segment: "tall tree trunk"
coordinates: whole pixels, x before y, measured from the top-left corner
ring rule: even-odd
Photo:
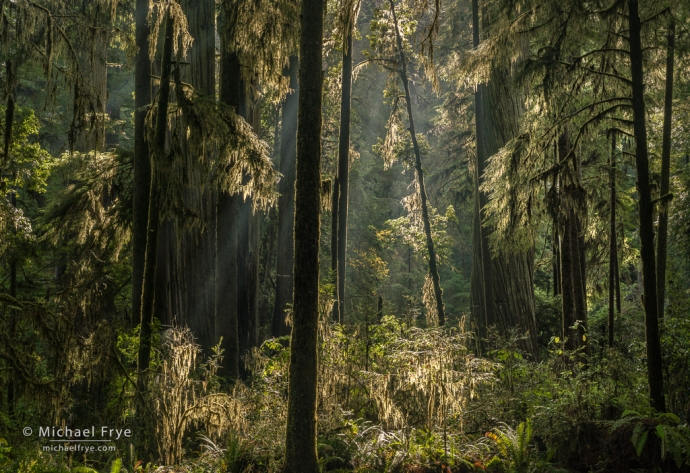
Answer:
[[[258,328],[259,266],[259,249],[260,223],[259,214],[254,212],[252,198],[246,198],[240,202],[238,230],[238,307],[240,346],[241,355],[258,344]],[[248,123],[252,124],[255,133],[259,134],[260,117],[257,111],[257,107],[248,95],[248,90],[244,81],[239,91],[241,95],[239,113]],[[249,180],[249,175],[244,177]]]
[[[339,214],[338,210],[339,202],[339,194],[340,188],[337,174],[334,178],[332,187],[331,218],[331,271],[334,276],[333,300],[332,317],[335,323],[341,322],[340,311],[340,306],[338,300],[338,222]]]
[[[555,227],[552,238],[553,267],[553,295],[557,296],[561,294],[560,265],[560,236],[557,227]]]
[[[406,100],[409,123],[409,131],[413,145],[415,157],[415,169],[418,187],[421,203],[421,210],[428,254],[429,275],[432,281],[438,321],[440,326],[445,325],[445,314],[439,275],[437,268],[436,254],[432,238],[424,179],[424,172],[422,167],[420,150],[417,140],[412,111],[412,102],[409,87],[406,61],[403,48],[402,39],[398,23],[393,0],[390,0],[391,11],[393,18],[397,42],[398,51],[400,59],[399,72],[404,88]]]
[[[166,194],[160,188],[165,184],[160,177],[160,170],[170,163],[164,162],[166,156],[165,149],[167,126],[167,118],[170,94],[170,80],[173,44],[173,22],[169,10],[166,13],[166,23],[158,107],[155,126],[155,142],[151,144],[150,154],[152,158],[152,175],[150,187],[147,233],[147,242],[141,308],[141,324],[138,357],[138,392],[146,392],[148,377],[147,373],[150,363],[152,326],[154,306],[154,291],[157,257],[157,252],[160,218],[161,197]]]
[[[149,42],[150,28],[147,21],[149,0],[137,0],[135,18],[136,26],[135,39],[137,50],[135,61],[135,107],[133,177],[133,211],[132,246],[132,327],[140,323],[142,286],[144,274],[144,263],[146,252],[148,209],[148,201],[150,189],[151,173],[149,151],[146,141],[145,118],[151,102],[151,62],[149,58]]]
[[[217,200],[217,193],[215,189],[187,186],[183,191],[183,197],[189,207],[195,211],[201,220],[204,228],[189,232],[180,227],[175,229],[178,244],[174,245],[177,256],[177,269],[182,278],[182,293],[180,299],[183,305],[176,313],[189,327],[194,334],[205,355],[209,355],[213,346],[217,343],[219,337],[215,334],[215,288],[216,262],[215,247]],[[215,79],[216,75],[215,44],[215,0],[182,0],[180,4],[187,18],[189,31],[194,40],[185,60],[190,64],[181,66],[182,80],[191,85],[200,96],[214,100],[216,95]],[[203,151],[189,149],[184,138],[181,143],[183,150],[190,155],[190,161],[194,161],[194,155]]]
[[[476,159],[474,177],[474,208],[473,253],[473,271],[475,275],[472,280],[471,294],[474,294],[473,310],[476,311],[477,326],[481,338],[485,339],[487,335],[487,329],[495,323],[491,310],[493,306],[491,275],[491,256],[488,244],[488,235],[489,229],[481,227],[484,215],[483,209],[488,200],[486,193],[480,190],[486,164],[483,110],[484,112],[483,98],[485,91],[485,84],[477,84],[474,96],[475,120]],[[479,19],[479,11],[478,0],[472,0],[472,18],[473,48],[478,49],[480,42]]]
[[[669,195],[671,140],[673,98],[675,23],[671,17],[667,39],[667,51],[666,74],[664,109],[661,176],[658,232],[657,241],[657,283],[658,305],[658,316],[661,321],[664,317],[666,272],[667,260],[668,218]]]
[[[301,6],[300,59],[299,81],[300,87],[298,118],[295,208],[295,245],[293,326],[290,351],[289,386],[286,437],[286,449],[284,473],[315,473],[319,471],[317,459],[316,442],[317,375],[319,300],[319,261],[321,165],[322,91],[323,78],[322,61],[324,0],[303,0]]]
[[[489,236],[493,229],[482,225],[478,237],[477,248],[481,247],[481,259],[484,291],[484,322],[487,328],[495,324],[502,335],[507,335],[514,327],[522,334],[527,333],[527,338],[520,342],[521,349],[537,357],[537,335],[533,283],[534,250],[530,249],[519,254],[502,254],[492,255],[489,245]],[[484,182],[483,176],[490,157],[495,154],[510,140],[517,136],[519,131],[518,122],[523,106],[521,96],[512,87],[512,79],[508,64],[497,64],[492,67],[488,83],[480,85],[475,96],[477,135],[477,174],[478,186]],[[473,43],[479,44],[479,7],[473,3]],[[479,204],[479,219],[484,222],[484,208],[488,201],[488,194],[477,189]],[[489,24],[488,16],[484,13],[483,22]]]
[[[608,290],[609,294],[608,309],[608,344],[611,349],[614,345],[615,299],[616,286],[617,260],[617,244],[616,221],[616,155],[616,135],[612,134],[609,175],[610,185],[610,201],[609,199],[610,213],[609,246],[609,286]]]
[[[237,229],[240,197],[219,190],[216,213],[217,228],[216,235],[216,311],[216,335],[224,337],[222,347],[225,353],[222,373],[234,379],[239,376],[240,356],[238,314],[238,288]],[[221,32],[220,84],[219,89],[220,101],[238,111],[241,98],[240,64],[236,55],[232,50],[232,45],[227,43],[227,36]],[[228,20],[224,11],[220,17],[222,29]]]
[[[653,206],[651,195],[644,92],[643,62],[644,62],[641,40],[641,25],[637,0],[628,0],[630,40],[630,56],[633,108],[633,126],[636,143],[635,155],[637,172],[637,186],[639,203],[640,235],[640,251],[643,277],[648,381],[651,406],[660,412],[665,412],[665,403],[663,387],[663,373],[658,320],[657,284],[654,245]]]
[[[0,166],[0,170],[7,169],[13,179],[15,174],[14,165],[11,161],[10,152],[12,139],[15,110],[15,93],[16,67],[11,59],[7,59],[6,64],[6,90],[7,98],[5,116],[3,150],[3,160]],[[12,298],[16,299],[18,295],[17,268],[17,262],[15,256],[10,254],[9,269],[10,273],[9,290],[9,294]],[[14,373],[11,373],[7,386],[7,396],[8,414],[14,415],[15,395],[15,388]],[[10,324],[10,337],[15,337],[17,318],[17,310],[11,307],[10,312],[11,321]],[[17,205],[16,191],[10,188],[9,195],[9,203],[11,207],[16,209]],[[5,182],[0,171],[0,197],[2,199],[5,189]]]
[[[337,287],[339,310],[338,316],[341,322],[345,322],[345,299],[346,265],[347,233],[348,195],[349,179],[349,158],[350,136],[351,102],[353,49],[352,30],[349,30],[345,39],[343,54],[341,106],[338,167],[339,192],[338,215],[337,222],[338,226],[337,247],[338,258],[337,265]],[[350,28],[355,27],[351,24]]]
[[[299,63],[297,56],[292,56],[287,73],[290,79],[290,86],[292,93],[288,94],[283,102],[281,111],[282,117],[280,147],[280,171],[283,176],[279,184],[278,215],[278,238],[276,294],[273,314],[272,335],[277,336],[282,336],[290,334],[290,328],[285,322],[286,311],[292,302],[293,290],[294,240],[295,161],[296,151],[297,115],[299,97],[299,87],[297,78]]]
[[[491,255],[487,237],[483,236],[485,284],[489,309],[487,320],[489,324],[496,324],[501,334],[505,336],[513,329],[517,329],[520,334],[527,334],[527,338],[520,341],[520,348],[534,357],[538,356],[537,335],[533,285],[534,255],[534,248],[518,253]],[[482,99],[483,110],[481,114],[484,124],[482,152],[485,160],[494,155],[509,141],[517,136],[519,132],[518,120],[522,109],[522,100],[519,93],[512,88],[512,80],[508,66],[504,64],[495,66],[485,87]],[[484,232],[492,232],[491,228],[483,227]],[[480,194],[480,203],[483,201]]]

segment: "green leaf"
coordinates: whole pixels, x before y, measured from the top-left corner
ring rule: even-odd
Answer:
[[[644,431],[640,436],[637,441],[635,445],[635,447],[636,453],[638,457],[641,455],[642,451],[644,448],[649,431]]]

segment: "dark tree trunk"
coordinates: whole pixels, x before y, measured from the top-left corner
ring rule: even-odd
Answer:
[[[560,238],[559,233],[557,228],[554,228],[553,236],[552,241],[553,265],[553,282],[554,286],[553,291],[553,295],[557,296],[561,294],[560,266]]]
[[[300,92],[298,116],[295,210],[295,245],[293,326],[290,353],[289,386],[284,473],[315,473],[319,471],[316,448],[317,375],[319,300],[319,261],[321,165],[322,91],[323,77],[322,60],[324,0],[303,0],[301,5],[300,64],[299,76]]]
[[[147,227],[151,173],[149,150],[146,140],[145,119],[151,100],[151,62],[149,58],[149,39],[150,29],[147,19],[149,4],[148,0],[137,0],[135,17],[136,27],[135,39],[137,50],[135,61],[135,106],[133,180],[133,213],[132,236],[132,326],[136,326],[140,322],[142,286],[144,273],[144,263],[146,252]]]
[[[575,316],[577,324],[576,338],[577,336],[576,347],[582,347],[587,345],[587,338],[586,334],[587,324],[586,276],[585,269],[585,252],[581,218],[576,211],[572,215],[573,221],[570,227],[572,233],[573,287],[575,306]],[[580,198],[578,194],[577,198]]]
[[[344,45],[342,72],[342,85],[338,166],[339,195],[337,225],[338,223],[337,248],[337,289],[339,310],[338,315],[340,322],[345,322],[345,299],[346,265],[347,233],[348,195],[349,179],[349,158],[350,136],[351,100],[353,48],[352,31],[349,30]]]
[[[338,269],[338,222],[339,214],[338,210],[339,202],[339,189],[340,191],[338,175],[336,175],[333,181],[332,189],[331,218],[331,271],[334,276],[334,280],[332,317],[335,323],[341,322],[340,313],[340,306],[338,302],[338,277],[337,273]]]
[[[440,326],[445,325],[445,314],[439,275],[437,268],[436,254],[432,237],[430,224],[428,207],[424,179],[424,172],[422,167],[420,149],[417,140],[412,111],[412,102],[409,88],[407,68],[402,41],[402,37],[400,32],[394,5],[393,0],[389,0],[394,23],[397,42],[398,51],[400,59],[399,72],[404,88],[406,100],[409,123],[409,131],[413,145],[415,157],[415,170],[418,183],[418,187],[421,203],[421,210],[429,261],[429,274],[432,280],[438,320]]]
[[[574,294],[573,266],[575,263],[572,258],[573,251],[572,230],[571,232],[572,220],[572,211],[566,215],[562,231],[563,235],[561,245],[561,261],[560,265],[561,269],[562,295],[562,335],[566,349],[573,350],[577,348],[577,332],[571,329],[575,325],[576,319],[576,315]]]
[[[637,171],[637,183],[640,226],[640,252],[642,265],[644,296],[648,382],[651,406],[660,412],[665,412],[665,403],[663,387],[663,373],[658,320],[658,308],[656,270],[654,244],[653,205],[651,195],[644,92],[643,55],[641,40],[641,25],[637,0],[628,0],[630,39],[630,55],[633,107],[633,126],[636,143],[635,155]]]
[[[3,150],[3,160],[0,166],[0,189],[4,194],[5,188],[5,182],[1,172],[3,168],[10,170],[10,174],[14,173],[13,169],[14,167],[10,157],[10,151],[12,139],[15,110],[15,91],[16,69],[12,60],[8,59],[6,62],[6,82],[7,98],[5,114],[5,118]],[[17,270],[17,262],[15,256],[10,254],[9,269],[9,294],[12,298],[16,299],[18,295]],[[7,398],[8,414],[14,415],[15,395],[15,389],[14,374],[11,373],[7,385]],[[17,310],[11,307],[10,312],[11,319],[9,332],[10,337],[15,337],[17,318]],[[16,209],[17,205],[16,191],[12,188],[9,193],[10,206]]]
[[[668,208],[670,198],[669,194],[671,141],[671,135],[673,98],[675,23],[671,18],[667,39],[667,53],[664,110],[661,175],[659,217],[657,244],[657,283],[658,305],[658,317],[661,321],[664,317],[665,303],[665,292],[667,257],[668,223]]]
[[[152,169],[152,176],[150,188],[147,233],[147,241],[144,276],[142,289],[141,322],[138,358],[138,392],[146,392],[148,377],[147,373],[150,362],[152,328],[154,305],[154,291],[157,257],[157,252],[160,218],[161,197],[164,193],[161,188],[165,183],[160,179],[160,170],[169,163],[162,162],[166,157],[165,148],[167,125],[167,116],[170,94],[171,61],[173,48],[173,21],[169,11],[167,11],[163,53],[162,70],[155,127],[155,143],[151,143]]]
[[[238,317],[238,288],[237,229],[240,197],[219,190],[216,214],[217,223],[216,240],[216,312],[216,335],[223,338],[224,356],[221,374],[234,378],[239,377],[240,357]],[[241,98],[240,65],[236,55],[232,51],[232,45],[227,44],[225,35],[221,33],[221,49],[219,94],[221,102],[238,110]],[[227,21],[223,13],[220,21]]]
[[[239,203],[238,244],[238,292],[239,296],[238,305],[238,320],[240,352],[242,356],[251,348],[258,345],[259,325],[258,307],[259,297],[260,215],[254,211],[252,198],[246,198]],[[246,85],[244,82],[240,88],[240,100],[239,115],[252,125],[254,131],[258,136],[260,133],[260,120],[259,105],[248,96]],[[246,180],[250,176],[245,176]]]
[[[175,245],[178,256],[178,270],[182,277],[183,293],[181,297],[183,308],[175,313],[190,327],[201,347],[203,355],[210,355],[211,349],[218,341],[215,318],[216,232],[217,192],[211,189],[201,189],[188,186],[183,191],[185,201],[199,216],[204,227],[190,232],[180,227],[176,228],[177,239],[180,245]],[[211,100],[215,100],[215,4],[213,0],[184,0],[180,2],[187,19],[189,31],[194,40],[185,58],[189,65],[181,65],[182,80],[192,85],[198,94]],[[202,151],[188,149],[186,140],[182,140],[182,146],[186,153],[199,153]]]
[[[609,177],[610,183],[610,198],[609,202],[610,212],[609,245],[609,282],[608,321],[608,343],[609,347],[614,347],[615,302],[617,263],[617,245],[616,222],[616,154],[616,135],[612,134]]]
[[[280,171],[283,176],[279,182],[278,217],[278,243],[276,281],[276,294],[273,315],[272,332],[273,336],[282,336],[290,334],[290,328],[285,322],[286,311],[292,302],[293,290],[294,240],[295,161],[296,149],[297,114],[299,98],[299,88],[297,77],[299,66],[298,57],[291,57],[288,72],[292,93],[288,94],[283,103],[281,112],[282,116],[280,147]]]

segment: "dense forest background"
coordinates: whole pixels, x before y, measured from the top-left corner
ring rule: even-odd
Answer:
[[[0,0],[0,406],[0,472],[429,472],[690,471],[690,3],[655,0],[158,0]],[[87,443],[72,431],[96,426],[128,430],[132,435],[105,439],[106,448],[86,453],[68,447]],[[39,428],[72,429],[58,451]]]

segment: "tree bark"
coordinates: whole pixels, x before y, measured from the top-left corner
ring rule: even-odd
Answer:
[[[333,181],[332,191],[331,216],[331,271],[334,277],[333,300],[332,317],[335,323],[341,323],[340,312],[340,306],[338,302],[338,222],[339,214],[338,210],[339,202],[339,193],[340,189],[338,176],[336,175]]]
[[[429,274],[433,283],[434,294],[439,326],[445,325],[445,314],[439,275],[437,268],[436,254],[432,237],[429,216],[426,191],[424,181],[424,172],[422,167],[420,149],[417,141],[412,110],[412,102],[409,87],[406,61],[403,48],[402,39],[398,23],[393,0],[389,0],[396,34],[398,51],[400,59],[399,72],[405,93],[409,123],[409,131],[413,145],[415,157],[415,171],[418,182],[421,205],[422,218],[426,240],[428,255]]]
[[[160,220],[161,197],[165,195],[161,188],[165,184],[160,177],[160,171],[167,163],[161,161],[166,157],[165,148],[167,125],[167,117],[170,94],[170,80],[173,44],[173,22],[169,10],[166,13],[166,23],[158,107],[155,126],[155,143],[151,143],[151,151],[152,161],[151,165],[152,175],[150,187],[147,233],[147,243],[143,284],[142,291],[140,335],[138,357],[138,369],[139,373],[137,384],[139,392],[146,392],[148,379],[147,372],[149,368],[150,360],[152,327],[154,306],[154,291],[157,257],[157,250]]]
[[[203,189],[187,186],[183,191],[186,204],[197,213],[205,228],[190,232],[178,227],[176,233],[179,244],[175,245],[178,262],[178,270],[183,279],[182,309],[176,313],[189,326],[201,348],[204,355],[210,355],[211,349],[218,341],[219,336],[215,332],[216,325],[215,318],[215,290],[216,260],[215,247],[217,200],[218,196],[216,190],[207,188]],[[215,2],[211,0],[182,0],[180,4],[187,18],[189,31],[194,40],[185,59],[190,65],[181,65],[182,80],[192,85],[200,96],[215,100],[216,61],[215,56]],[[181,144],[186,153],[192,155],[203,151],[189,149],[184,138]]]
[[[613,133],[612,138],[610,160],[609,178],[610,182],[610,218],[609,241],[609,280],[608,323],[608,344],[611,349],[614,345],[615,300],[617,263],[617,244],[616,221],[616,155],[616,135]]]
[[[240,355],[238,319],[238,291],[237,228],[239,208],[239,196],[223,192],[219,188],[216,215],[217,222],[216,239],[216,282],[215,313],[216,335],[223,337],[222,348],[225,354],[222,365],[221,374],[235,379],[239,377]],[[221,102],[238,110],[241,94],[240,66],[237,57],[232,51],[232,45],[226,43],[226,35],[221,34],[221,50],[219,96]],[[227,21],[223,13],[220,21]]]
[[[3,135],[4,139],[3,146],[3,161],[0,169],[0,199],[5,190],[5,183],[1,173],[2,169],[12,170],[14,166],[10,159],[10,151],[12,139],[15,110],[15,91],[16,67],[11,59],[6,60],[6,83],[7,98],[5,114],[5,123]],[[17,262],[15,256],[10,254],[9,269],[9,295],[16,300],[18,293],[17,268]],[[15,385],[14,374],[11,372],[7,385],[7,400],[8,412],[11,417],[14,413],[15,401]],[[9,310],[11,319],[9,330],[10,337],[15,337],[17,319],[18,315],[16,309],[13,308]],[[9,195],[9,202],[10,206],[16,209],[17,205],[16,191],[10,188]],[[13,177],[14,171],[9,173]]]
[[[670,165],[673,94],[675,35],[675,24],[672,17],[667,36],[667,54],[664,111],[662,147],[662,158],[660,192],[659,217],[657,243],[657,283],[658,305],[658,319],[663,320],[665,307],[665,292],[667,257],[668,225],[668,210],[670,198]]]
[[[321,163],[322,95],[323,74],[322,61],[324,0],[303,0],[301,5],[300,64],[299,77],[300,91],[298,115],[295,212],[295,245],[293,326],[290,353],[289,389],[286,437],[286,449],[284,473],[318,473],[316,442],[317,374],[319,301],[319,262]]]
[[[474,177],[474,212],[473,249],[474,253],[473,264],[473,271],[475,275],[472,280],[471,294],[474,294],[473,310],[477,312],[476,317],[480,338],[485,339],[487,335],[487,329],[495,323],[491,311],[493,299],[491,293],[493,289],[490,272],[491,264],[491,257],[488,244],[488,228],[481,228],[484,215],[483,209],[488,200],[486,193],[480,190],[480,186],[486,166],[486,158],[484,144],[483,94],[485,94],[485,84],[477,84],[474,96],[475,120],[476,158]],[[479,19],[479,11],[478,0],[472,0],[472,18],[473,48],[478,49],[480,42]]]
[[[637,183],[640,226],[640,252],[642,263],[645,317],[647,365],[650,401],[652,407],[661,412],[665,412],[665,403],[663,387],[663,374],[658,319],[658,310],[657,287],[654,244],[653,207],[651,195],[644,92],[643,57],[641,38],[641,25],[637,0],[628,0],[630,40],[630,58],[633,106],[633,126],[636,143],[635,155],[637,172]]]
[[[338,169],[339,195],[337,225],[338,223],[337,260],[337,287],[339,310],[338,315],[340,322],[345,322],[345,299],[346,265],[347,235],[348,194],[349,180],[349,157],[350,137],[351,101],[353,46],[352,31],[350,30],[346,35],[343,53],[341,107],[340,123]]]
[[[517,254],[492,254],[489,243],[492,228],[479,224],[475,232],[475,264],[481,264],[481,270],[475,271],[481,275],[481,280],[475,279],[475,283],[482,286],[473,292],[480,294],[483,290],[482,304],[484,329],[479,332],[485,332],[488,327],[496,325],[500,334],[506,336],[514,327],[522,334],[527,333],[527,338],[520,341],[520,348],[535,357],[537,356],[537,335],[533,284],[534,249]],[[495,154],[510,140],[518,135],[518,120],[522,110],[520,94],[513,90],[511,74],[507,64],[495,64],[492,68],[488,83],[479,85],[475,97],[475,121],[477,144],[477,166],[475,179],[478,187],[482,185],[489,157]],[[479,9],[478,2],[473,1],[472,7],[473,21],[473,44],[477,48],[480,44]],[[475,218],[482,222],[486,219],[484,209],[488,201],[488,194],[478,189],[475,194],[480,206],[475,211]],[[484,22],[488,24],[488,17],[484,16]]]
[[[278,215],[278,238],[276,294],[273,314],[272,333],[275,337],[289,335],[291,329],[285,322],[286,311],[292,302],[293,288],[294,242],[295,171],[297,116],[299,97],[299,87],[297,79],[299,64],[297,56],[292,56],[287,73],[290,79],[290,86],[292,93],[288,94],[283,103],[281,112],[282,116],[280,147],[280,171],[283,176],[279,184]]]
[[[148,0],[137,0],[135,16],[136,27],[135,38],[137,50],[135,61],[135,88],[133,186],[132,265],[132,326],[136,326],[140,322],[142,286],[144,274],[144,264],[146,252],[148,209],[151,175],[149,149],[146,140],[145,120],[151,101],[151,62],[149,58],[149,42],[150,28],[147,21],[147,17],[149,4]]]

